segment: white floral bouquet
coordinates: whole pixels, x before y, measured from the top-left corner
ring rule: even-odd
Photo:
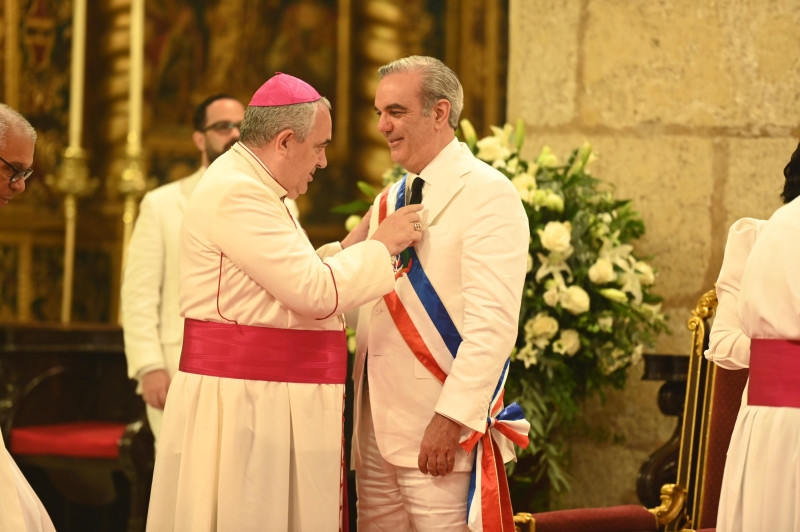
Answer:
[[[660,306],[661,298],[651,291],[657,272],[635,252],[631,243],[645,232],[644,224],[629,200],[616,200],[611,188],[589,174],[588,167],[595,155],[589,143],[574,150],[563,164],[546,145],[535,160],[525,160],[519,155],[524,139],[524,124],[519,120],[516,126],[492,127],[493,135],[478,140],[469,121],[462,121],[461,128],[464,140],[478,157],[504,173],[518,190],[529,219],[531,235],[526,279],[520,315],[518,338],[506,387],[506,400],[519,402],[531,423],[531,446],[524,452],[534,458],[532,471],[515,473],[515,483],[528,474],[530,483],[547,474],[551,485],[557,492],[569,485],[564,471],[565,453],[564,431],[576,418],[584,399],[611,386],[620,388],[625,384],[628,368],[639,360],[644,349],[652,346],[657,334],[668,330]]]
[[[668,330],[660,306],[661,298],[651,291],[657,272],[633,250],[632,242],[645,232],[644,224],[629,200],[616,200],[610,187],[590,175],[587,167],[596,156],[588,143],[574,150],[563,164],[546,145],[535,160],[522,159],[520,152],[524,141],[524,123],[491,128],[494,134],[479,140],[469,120],[461,121],[461,136],[476,156],[504,173],[517,189],[529,219],[531,237],[529,246],[528,267],[520,313],[518,336],[505,391],[506,402],[518,401],[531,424],[530,445],[521,455],[521,462],[529,464],[527,469],[518,466],[510,480],[522,491],[545,475],[556,492],[569,486],[564,470],[567,453],[564,432],[575,419],[585,398],[611,387],[624,387],[628,368],[639,360],[645,347],[652,347],[656,334]],[[338,212],[363,212],[372,202],[360,200],[341,207]],[[405,171],[397,165],[383,175],[384,186],[405,175]],[[362,181],[358,187],[372,199],[376,191]],[[353,228],[360,219],[353,215],[346,224]]]

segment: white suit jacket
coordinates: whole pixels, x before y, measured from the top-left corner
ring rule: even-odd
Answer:
[[[399,333],[382,298],[360,307],[357,324],[357,350],[353,375],[355,386],[355,424],[360,423],[366,356],[370,400],[378,447],[383,457],[395,466],[415,468],[423,433],[435,412],[463,424],[463,437],[473,430],[484,431],[489,404],[504,365],[515,343],[522,291],[526,272],[529,237],[528,221],[519,195],[506,176],[474,157],[466,145],[453,139],[420,174],[426,183],[423,193],[423,236],[415,248],[421,264],[463,339],[447,379],[443,387],[415,357]],[[472,468],[471,458],[460,449],[456,459],[456,470],[465,471]],[[361,464],[357,425],[354,431],[353,462],[356,468]],[[505,448],[504,456],[511,458],[511,445]],[[408,309],[413,321],[420,318]],[[372,213],[379,211],[377,199]],[[374,218],[370,230],[374,231],[376,224]]]
[[[140,204],[139,215],[135,224],[128,250],[121,288],[121,309],[125,348],[129,377],[138,378],[150,371],[165,368],[171,377],[177,371],[182,343],[184,320],[180,315],[179,300],[179,270],[180,226],[190,197],[206,169],[201,168],[189,176],[157,188],[145,194]],[[290,200],[286,201],[292,213],[296,216],[296,205]]]
[[[121,287],[121,309],[125,348],[129,377],[136,378],[149,371],[166,368],[171,377],[177,369],[183,332],[183,320],[180,316],[178,296],[179,278],[178,254],[180,226],[188,200],[206,169],[201,168],[189,176],[157,188],[149,192],[143,197],[128,249]]]

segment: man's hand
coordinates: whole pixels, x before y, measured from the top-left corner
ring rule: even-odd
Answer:
[[[422,441],[418,458],[418,467],[423,474],[430,474],[434,476],[444,476],[453,471],[456,453],[459,447],[459,442],[461,431],[461,425],[439,414],[434,414],[433,418],[426,429]]]
[[[141,379],[142,395],[145,402],[151,407],[163,410],[166,400],[168,390],[170,383],[170,378],[165,370],[159,369],[144,374]]]
[[[368,234],[369,225],[371,216],[372,207],[370,207],[366,214],[363,216],[361,221],[340,243],[343,249],[345,249],[357,243],[359,243],[365,240]]]
[[[402,207],[386,217],[376,230],[371,239],[381,241],[387,248],[390,255],[396,255],[415,243],[420,240],[422,234],[420,223],[421,218],[419,212],[423,209],[423,205],[418,204]]]

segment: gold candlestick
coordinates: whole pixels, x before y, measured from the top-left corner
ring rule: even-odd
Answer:
[[[86,0],[74,0],[71,57],[69,123],[69,142],[57,174],[56,187],[64,196],[65,233],[64,250],[63,292],[62,296],[61,323],[69,323],[71,319],[72,294],[74,274],[75,240],[77,221],[77,198],[90,192],[97,185],[89,178],[85,152],[81,147],[83,112],[85,63],[86,25]]]
[[[124,272],[127,257],[127,250],[132,233],[139,199],[146,189],[147,183],[141,140],[142,126],[142,113],[144,54],[144,0],[131,0],[130,52],[128,127],[126,154],[127,161],[118,185],[118,189],[124,199],[123,218],[122,267]]]
[[[80,149],[82,137],[83,108],[85,65],[86,25],[86,0],[74,0],[73,11],[73,20],[71,57],[70,101],[69,112],[69,148]]]

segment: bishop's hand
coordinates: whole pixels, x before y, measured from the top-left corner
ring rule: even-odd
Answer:
[[[420,222],[421,218],[419,212],[423,209],[423,205],[408,205],[397,210],[385,218],[370,239],[378,240],[383,243],[389,251],[389,255],[395,255],[419,241],[422,235]]]

